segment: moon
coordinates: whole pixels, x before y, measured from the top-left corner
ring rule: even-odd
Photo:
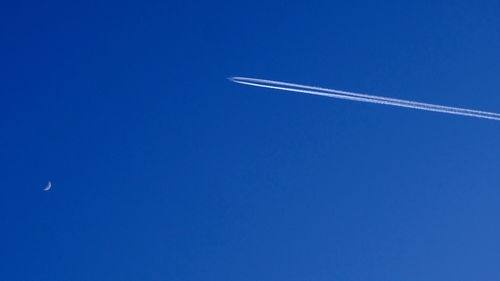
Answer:
[[[47,186],[42,190],[47,191],[51,189],[51,182],[49,181],[47,185]]]

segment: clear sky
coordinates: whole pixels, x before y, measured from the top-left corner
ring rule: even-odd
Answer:
[[[244,86],[229,82],[227,76],[254,77],[495,112],[500,112],[500,1],[247,1],[112,1],[16,1],[4,4],[0,10],[0,169],[3,181],[0,202],[0,280],[174,280],[382,280],[498,280],[500,253],[500,122]],[[50,179],[53,190],[42,191]]]

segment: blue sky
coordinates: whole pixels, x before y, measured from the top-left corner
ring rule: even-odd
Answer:
[[[500,273],[500,227],[498,223],[500,188],[500,122],[277,91],[234,84],[225,79],[230,76],[247,76],[496,112],[500,112],[500,22],[498,1],[384,1],[328,1],[313,3],[309,1],[189,2],[88,1],[84,3],[26,1],[6,4],[0,10],[1,57],[0,163],[3,185],[0,201],[0,280],[447,280],[497,280]],[[50,179],[54,188],[49,192],[41,191]]]

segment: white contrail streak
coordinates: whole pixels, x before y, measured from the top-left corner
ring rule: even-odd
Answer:
[[[445,113],[489,119],[500,121],[500,114],[496,113],[475,110],[453,107],[437,105],[405,100],[383,97],[344,91],[308,86],[297,84],[260,79],[241,77],[230,77],[229,80],[237,83],[255,86],[309,94],[324,96],[343,99],[365,102],[390,105],[410,108]]]

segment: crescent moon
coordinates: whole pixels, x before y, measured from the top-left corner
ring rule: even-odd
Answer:
[[[49,180],[48,184],[44,189],[44,191],[46,191],[50,190],[51,186],[51,182]]]

